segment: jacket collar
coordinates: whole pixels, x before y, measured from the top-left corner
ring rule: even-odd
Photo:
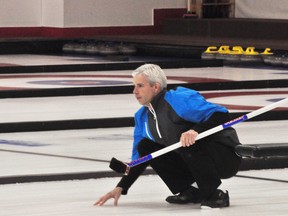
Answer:
[[[153,107],[156,108],[158,103],[159,103],[159,100],[160,102],[165,95],[167,91],[168,90],[164,89],[156,95],[151,102],[150,102]]]

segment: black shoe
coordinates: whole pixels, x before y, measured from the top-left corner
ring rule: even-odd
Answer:
[[[201,201],[201,196],[199,191],[200,190],[193,187],[191,187],[185,191],[181,192],[179,195],[173,196],[168,196],[166,199],[166,200],[168,203],[179,204],[198,203],[202,202]]]
[[[230,204],[229,199],[229,195],[227,190],[224,194],[224,192],[220,190],[216,190],[214,194],[207,199],[204,199],[201,203],[201,207],[202,209],[213,208],[217,208],[228,207]]]

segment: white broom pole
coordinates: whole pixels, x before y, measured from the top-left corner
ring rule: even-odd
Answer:
[[[204,132],[199,134],[196,139],[196,141],[220,131],[226,128],[228,128],[238,123],[242,122],[246,120],[262,114],[276,108],[285,104],[288,102],[288,98],[286,98],[279,101],[261,108],[257,110],[251,112],[245,115],[239,117],[223,124],[210,129]],[[182,147],[181,142],[179,142],[174,144],[157,151],[146,156],[140,158],[127,164],[130,168],[137,165],[148,161],[152,159],[160,156],[176,149],[180,147]]]

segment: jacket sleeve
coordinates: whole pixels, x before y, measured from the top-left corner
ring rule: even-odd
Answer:
[[[145,110],[143,106],[142,108],[137,111],[134,116],[134,128],[133,139],[132,156],[132,160],[135,160],[139,158],[139,154],[137,150],[138,143],[144,138],[143,135],[143,125],[145,121],[145,119],[143,119],[143,113]]]
[[[224,113],[225,112],[214,112],[207,121],[201,122],[195,125],[192,129],[198,132],[199,133],[201,133],[212,128],[227,122],[231,120],[230,115],[228,112]]]
[[[122,195],[126,195],[127,194],[129,189],[132,185],[145,170],[147,168],[148,164],[147,162],[145,163],[143,163],[131,168],[128,175],[124,175],[121,179],[120,181],[117,185],[117,187],[121,187],[123,189],[122,194]]]

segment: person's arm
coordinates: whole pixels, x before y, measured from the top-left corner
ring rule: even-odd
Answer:
[[[132,185],[144,171],[148,165],[148,163],[143,163],[133,167],[131,167],[128,175],[124,175],[121,179],[119,183],[118,182],[117,187],[121,187],[123,189],[122,191],[122,195],[126,195],[128,192],[128,190]]]
[[[192,129],[197,132],[200,133],[201,133],[212,128],[222,124],[231,120],[230,115],[228,112],[216,112],[211,115],[211,116],[207,121],[203,122],[201,122],[195,125]]]
[[[180,141],[183,147],[188,147],[194,144],[197,137],[199,133],[201,133],[212,128],[229,121],[230,119],[230,117],[229,113],[217,112],[215,112],[207,121],[200,123],[196,124],[193,128],[181,134]]]

